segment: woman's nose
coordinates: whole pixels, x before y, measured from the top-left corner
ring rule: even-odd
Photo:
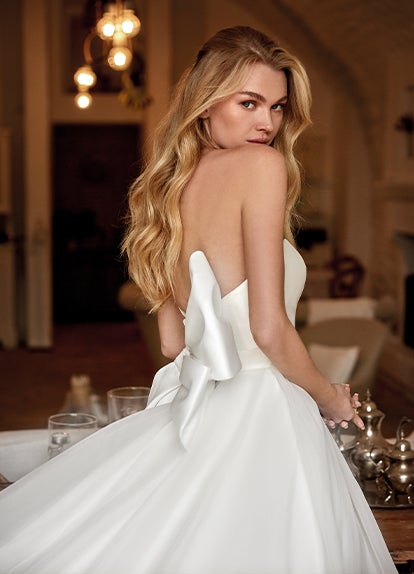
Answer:
[[[273,124],[271,114],[269,110],[263,109],[260,116],[259,120],[257,124],[257,129],[269,132],[273,130]]]

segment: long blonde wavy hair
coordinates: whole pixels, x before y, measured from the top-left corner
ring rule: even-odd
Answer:
[[[197,167],[202,151],[205,147],[216,147],[200,115],[208,108],[238,91],[247,78],[250,66],[256,63],[263,63],[286,74],[288,89],[288,101],[280,128],[272,144],[277,149],[285,156],[288,174],[288,194],[285,221],[285,236],[292,241],[292,224],[295,217],[295,208],[301,189],[301,179],[300,168],[293,152],[294,145],[300,134],[310,122],[310,109],[311,99],[308,77],[301,63],[267,36],[249,27],[238,26],[218,31],[201,49],[194,64],[184,72],[174,91],[169,111],[155,133],[152,153],[144,170],[131,187],[129,195],[129,220],[122,248],[128,259],[130,274],[155,312],[174,292],[173,283],[175,271],[181,248],[183,231],[180,215],[180,199],[182,192]]]

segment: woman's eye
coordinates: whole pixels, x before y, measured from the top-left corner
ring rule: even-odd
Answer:
[[[277,111],[283,111],[286,105],[285,103],[280,103],[272,106],[272,110]]]
[[[256,104],[252,101],[244,101],[246,102],[242,102],[242,106],[246,108],[247,109],[254,109],[255,105]]]

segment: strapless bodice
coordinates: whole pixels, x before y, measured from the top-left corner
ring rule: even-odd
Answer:
[[[270,367],[271,362],[256,344],[250,331],[248,296],[248,284],[246,280],[225,296],[221,296],[220,289],[211,267],[204,253],[196,250],[190,257],[189,266],[192,286],[185,316],[185,347],[176,360],[159,371],[155,376],[148,403],[149,407],[171,402],[172,417],[178,427],[181,440],[184,446],[188,445],[197,425],[200,412],[210,383],[216,383],[234,378],[240,371]],[[300,255],[286,239],[283,244],[284,248],[285,276],[285,300],[286,310],[290,320],[294,323],[296,306],[303,288],[306,274],[306,267]]]

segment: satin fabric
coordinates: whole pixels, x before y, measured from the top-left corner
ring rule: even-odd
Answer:
[[[342,455],[320,417],[316,404],[304,390],[288,381],[257,347],[249,329],[247,281],[223,298],[205,255],[197,251],[191,258],[192,291],[185,318],[186,348],[176,361],[163,368],[155,377],[148,409],[111,424],[77,444],[0,493],[0,574],[304,574],[392,574],[396,571],[371,512]],[[285,240],[285,295],[287,312],[292,321],[305,278],[306,269],[298,252]]]
[[[171,405],[171,416],[176,425],[181,442],[187,448],[196,429],[209,383],[222,381],[233,378],[241,369],[241,364],[230,324],[222,318],[220,290],[213,273],[203,253],[198,251],[191,255],[189,263],[190,277],[193,285],[197,284],[197,288],[191,290],[187,310],[188,316],[185,320],[185,348],[173,365],[168,365],[161,370],[154,381],[148,403],[149,407],[160,404],[160,387],[164,388],[161,395],[165,398],[165,389],[176,392]]]

